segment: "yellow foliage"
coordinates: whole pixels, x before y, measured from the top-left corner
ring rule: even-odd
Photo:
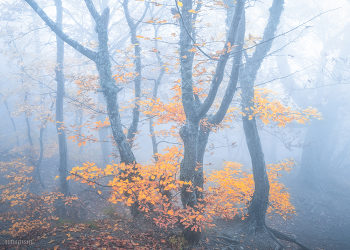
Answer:
[[[133,165],[117,164],[109,165],[104,169],[96,167],[94,163],[87,162],[81,167],[75,167],[71,172],[70,179],[74,179],[90,185],[99,185],[98,180],[106,176],[114,176],[107,185],[112,189],[109,201],[113,203],[121,202],[128,206],[137,202],[141,211],[145,212],[146,216],[150,217],[161,228],[173,227],[179,223],[194,230],[200,230],[206,226],[212,226],[212,216],[231,219],[240,213],[245,219],[245,212],[254,191],[253,176],[241,170],[242,165],[231,162],[225,162],[223,170],[212,171],[207,177],[207,186],[204,191],[205,199],[193,207],[182,208],[179,193],[184,184],[189,187],[193,185],[191,181],[185,182],[179,180],[179,158],[183,156],[178,147],[174,146],[166,149],[164,154],[157,154],[159,160],[153,164],[143,165],[137,164]],[[281,170],[289,171],[294,163],[293,160],[267,166],[271,188],[269,213],[274,212],[284,217],[295,212],[289,201],[289,195],[282,184],[277,179]]]
[[[281,101],[272,98],[271,95],[276,95],[273,91],[263,88],[259,88],[255,87],[254,98],[254,106],[249,117],[251,120],[253,115],[261,119],[265,125],[271,122],[276,122],[279,127],[284,127],[287,123],[291,123],[293,121],[304,124],[304,123],[309,121],[311,116],[321,120],[321,115],[317,111],[317,110],[310,107],[304,110],[294,110],[293,111],[291,107],[287,107],[281,103]]]
[[[207,196],[207,202],[209,213],[228,219],[232,219],[237,215],[241,215],[244,220],[247,211],[248,205],[254,193],[254,182],[253,175],[241,170],[242,164],[231,162],[225,162],[223,170],[215,170],[207,176],[207,181],[209,184]],[[293,160],[288,160],[285,162],[281,162],[278,164],[273,164],[267,165],[267,172],[270,184],[269,206],[267,212],[269,214],[273,212],[278,214],[285,218],[295,213],[294,208],[290,202],[290,196],[283,184],[278,182],[277,177],[281,176],[280,171],[285,171],[289,172],[294,164],[295,164]]]
[[[7,233],[14,237],[20,236],[26,234],[27,236],[32,234],[37,230],[45,230],[49,228],[52,222],[59,218],[52,216],[52,213],[55,209],[53,205],[54,201],[60,198],[64,198],[62,194],[58,192],[43,192],[42,194],[38,195],[29,192],[28,185],[35,181],[30,175],[34,169],[25,164],[25,158],[17,159],[10,162],[0,162],[0,171],[5,173],[2,174],[8,181],[6,185],[0,185],[0,202],[5,205],[13,208],[7,212],[0,214],[1,221],[11,221],[10,226],[6,232],[5,230],[1,233]],[[76,197],[72,197],[64,200],[66,203],[70,203]]]

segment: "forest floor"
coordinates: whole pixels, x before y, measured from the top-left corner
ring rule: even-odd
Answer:
[[[245,222],[238,218],[231,221],[217,220],[215,226],[204,231],[200,245],[194,248],[187,248],[179,229],[165,231],[142,219],[133,220],[124,208],[111,209],[103,200],[97,197],[87,207],[94,214],[89,221],[79,222],[59,220],[57,224],[49,230],[38,232],[30,245],[12,245],[6,244],[5,240],[12,240],[6,235],[0,233],[0,249],[121,249],[162,249],[166,250],[177,249],[224,249],[223,245],[213,243],[212,237],[216,235],[229,235],[238,239],[243,239],[239,232],[239,230]],[[292,203],[295,207],[297,214],[290,219],[285,220],[277,215],[266,219],[267,225],[297,239],[304,244],[315,250],[343,250],[350,249],[350,191],[342,186],[328,186],[326,191],[319,192],[302,190],[296,187],[291,187]],[[253,243],[251,244],[238,245],[231,249],[267,249]],[[298,246],[292,243],[281,241],[288,249],[297,250]],[[86,198],[91,200],[91,196],[87,193]],[[28,240],[23,238],[19,240]]]
[[[322,183],[323,187],[322,191],[308,190],[305,188],[300,188],[297,183],[290,182],[289,189],[292,199],[291,201],[296,211],[296,215],[293,215],[291,219],[285,219],[277,215],[267,216],[266,221],[266,225],[296,239],[313,250],[350,250],[350,182],[347,180],[341,184],[331,181]],[[204,238],[211,235],[222,235],[230,236],[230,238],[242,240],[245,236],[238,233],[244,224],[244,221],[237,219],[233,221],[228,221],[220,220],[216,221],[216,226],[208,235],[206,232]],[[243,246],[239,245],[231,249],[275,249],[275,247],[260,247],[256,244],[245,244]],[[298,250],[300,249],[296,244],[289,242],[280,240],[280,242],[290,250]],[[207,244],[204,239],[201,243],[207,249],[223,249],[224,245],[219,245]]]

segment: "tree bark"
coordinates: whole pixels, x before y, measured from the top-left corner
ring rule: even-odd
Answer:
[[[204,160],[204,156],[209,137],[210,133],[210,130],[201,127],[198,134],[197,149],[197,162],[198,166],[195,172],[194,177],[194,183],[195,191],[197,202],[201,202],[201,199],[205,199],[202,191],[204,187],[204,165],[203,167]]]
[[[137,28],[144,18],[147,11],[149,7],[149,0],[146,4],[146,7],[142,16],[139,21],[135,23],[130,15],[128,6],[129,0],[124,0],[123,5],[125,16],[130,30],[131,38],[131,42],[134,46],[135,56],[135,60],[134,60],[136,68],[135,67],[136,75],[134,79],[135,87],[135,100],[134,107],[132,113],[132,122],[129,127],[128,132],[127,139],[131,147],[133,145],[133,141],[137,132],[138,122],[139,124],[140,110],[139,112],[140,107],[139,103],[141,95],[141,86],[142,72],[141,55],[141,51],[140,42],[136,35]]]
[[[82,132],[82,127],[83,117],[84,113],[82,109],[80,109],[78,110],[79,120],[78,124],[79,128],[79,133],[81,136]],[[83,151],[83,147],[85,146],[81,145],[79,148],[79,155],[81,155]],[[78,146],[79,146],[79,142],[77,141]]]
[[[19,146],[19,138],[18,138],[16,126],[14,121],[11,115],[11,113],[6,100],[5,102],[4,100],[5,105],[9,115],[11,121],[13,126],[14,131],[16,138],[16,144],[18,148]]]
[[[180,135],[184,143],[184,157],[180,165],[180,181],[193,182],[194,173],[197,163],[197,143],[199,124],[199,118],[197,114],[197,106],[194,99],[193,88],[192,69],[194,53],[189,51],[192,47],[192,42],[190,34],[192,34],[194,30],[192,26],[193,18],[189,10],[193,9],[193,4],[191,0],[183,1],[183,5],[181,9],[182,13],[182,22],[180,22],[180,56],[182,88],[182,103],[186,117],[185,125],[180,130]],[[189,185],[184,185],[181,191],[181,199],[183,207],[190,206],[194,206],[196,202],[195,192],[187,192],[186,190]]]
[[[248,223],[247,228],[252,234],[266,230],[265,223],[265,217],[268,205],[269,189],[269,181],[267,175],[265,161],[259,134],[257,129],[255,117],[251,116],[251,109],[254,105],[253,101],[254,97],[254,83],[258,71],[264,58],[265,58],[272,45],[273,39],[282,14],[284,1],[282,0],[274,0],[270,10],[270,16],[266,27],[264,31],[264,35],[262,40],[251,57],[246,56],[246,64],[240,73],[240,81],[242,89],[242,111],[246,113],[242,116],[243,126],[247,144],[251,159],[255,187],[253,196],[248,208]]]
[[[40,150],[39,157],[38,161],[36,165],[36,169],[39,182],[42,188],[46,188],[44,181],[42,180],[41,171],[41,166],[43,158],[44,149],[44,145],[43,140],[44,130],[50,114],[48,114],[46,118],[42,123],[40,128],[39,137],[39,142]],[[51,113],[54,103],[53,101],[50,109],[50,113]]]
[[[191,0],[185,0],[181,9],[182,14],[181,15],[182,23],[180,20],[180,55],[182,100],[182,104],[185,112],[186,118],[185,124],[180,129],[180,136],[184,144],[184,157],[181,162],[180,167],[180,181],[188,182],[192,184],[183,185],[181,192],[181,201],[184,208],[188,206],[194,207],[197,203],[196,194],[193,186],[195,170],[197,165],[197,144],[199,124],[200,119],[197,112],[198,104],[195,100],[193,92],[193,86],[192,69],[194,53],[189,51],[193,47],[192,42],[192,36],[196,30],[193,27],[193,17],[189,10],[193,9],[193,4]],[[184,238],[191,244],[198,244],[201,235],[199,231],[196,232],[191,230],[191,226],[183,230]],[[190,193],[186,190],[190,188]]]
[[[58,136],[59,152],[59,156],[60,160],[59,167],[60,192],[66,196],[70,196],[70,190],[69,183],[66,179],[68,175],[68,161],[67,146],[66,135],[64,127],[64,113],[63,106],[64,102],[65,88],[64,83],[65,81],[63,72],[64,50],[64,43],[59,36],[56,36],[57,42],[57,65],[55,70],[56,74],[57,87],[56,106],[56,125]],[[55,0],[56,8],[56,24],[58,28],[62,30],[62,21],[63,17],[62,2],[61,0]]]
[[[242,59],[242,52],[244,40],[245,32],[245,14],[243,9],[244,7],[244,1],[238,1],[234,17],[232,19],[230,31],[234,30],[232,26],[236,25],[239,26],[236,34],[228,34],[228,37],[231,37],[236,40],[232,40],[228,42],[235,42],[238,46],[234,50],[234,56],[233,63],[230,76],[229,83],[226,90],[218,111],[213,115],[208,117],[208,122],[209,126],[216,126],[220,124],[224,118],[231,103],[237,88],[238,77]],[[198,137],[197,154],[197,159],[198,165],[197,170],[195,174],[194,181],[196,189],[197,200],[199,199],[203,199],[203,193],[198,190],[202,190],[204,182],[203,165],[204,156],[206,147],[211,130],[202,126],[201,125]]]
[[[106,164],[110,164],[111,160],[109,156],[110,154],[111,156],[111,143],[108,141],[109,129],[105,127],[98,130],[101,148],[103,163]],[[100,93],[98,93],[98,99],[99,103],[105,105],[104,98],[103,100],[103,95]],[[104,122],[107,116],[104,114],[102,114],[97,117],[98,122],[99,121]]]
[[[111,160],[109,156],[111,153],[111,143],[107,142],[109,133],[109,129],[107,128],[100,128],[98,131],[101,149],[102,157],[102,161],[105,165],[110,164]],[[91,33],[89,32],[94,40],[96,41],[98,40],[98,36],[95,27],[96,27],[96,23],[93,17],[91,16],[90,15],[92,25],[92,29]],[[102,93],[98,91],[98,103],[104,107],[106,106],[106,104]],[[99,1],[100,7],[100,9],[103,10],[108,7],[108,4],[109,0],[104,0],[100,2]],[[99,121],[104,122],[107,117],[107,115],[103,114],[101,114],[96,117],[97,121]],[[83,150],[82,149],[82,146],[81,146],[79,151]],[[82,122],[80,122],[81,126]],[[107,31],[108,33],[108,28]]]
[[[265,229],[265,215],[267,210],[269,193],[269,183],[266,170],[265,161],[260,139],[256,125],[256,121],[255,118],[249,120],[249,112],[246,115],[242,117],[243,121],[243,126],[247,144],[251,159],[255,186],[254,193],[248,209],[248,217],[255,227],[255,230],[258,231]],[[253,87],[242,87],[242,109],[244,110],[253,106],[251,101],[254,97],[254,92]],[[242,85],[247,83],[241,81]]]
[[[192,1],[185,0],[181,9],[180,36],[180,52],[182,103],[186,117],[186,121],[180,130],[180,135],[184,143],[184,157],[181,162],[180,167],[180,180],[186,182],[190,182],[192,185],[184,185],[181,191],[181,199],[184,209],[188,206],[194,207],[203,196],[201,190],[203,186],[203,170],[202,166],[204,153],[209,134],[207,130],[200,131],[199,122],[201,118],[205,118],[209,109],[212,105],[220,85],[223,79],[225,67],[229,58],[230,53],[225,53],[220,56],[209,92],[207,97],[202,104],[198,97],[193,94],[193,87],[192,70],[194,54],[190,51],[194,45],[195,37],[195,30],[192,24],[195,20],[196,15],[192,15],[189,10],[193,9]],[[215,116],[216,121],[224,117],[229,106],[235,91],[238,77],[240,58],[233,68],[235,70],[236,80],[230,81],[229,86],[225,92],[225,96],[219,110]],[[236,37],[243,7],[245,1],[241,0],[234,17],[232,23],[224,49],[228,50],[228,44],[233,45]],[[183,233],[186,240],[192,244],[197,244],[201,235],[199,231],[195,232],[188,228],[186,228]],[[202,4],[198,3],[196,10],[199,10]],[[201,166],[197,169],[198,162]]]
[[[161,83],[161,81],[165,73],[165,69],[164,64],[158,52],[158,42],[156,39],[155,41],[156,57],[157,57],[158,65],[161,69],[157,79],[155,80],[154,81],[154,86],[152,96],[153,100],[156,100],[158,93],[158,89]],[[153,121],[153,117],[149,115],[149,129],[152,143],[153,155],[155,161],[158,161],[158,155],[157,157],[158,149],[158,145],[155,134],[154,133]],[[153,26],[154,28],[155,33],[154,37],[158,37],[158,31],[159,27]]]
[[[118,99],[117,95],[120,90],[112,77],[111,66],[108,49],[108,39],[107,28],[109,8],[106,8],[100,16],[90,1],[86,0],[86,3],[96,23],[96,29],[98,36],[99,44],[98,51],[98,55],[95,62],[99,73],[100,79],[100,84],[101,88],[105,90],[103,93],[106,101],[107,109],[115,142],[119,151],[122,163],[128,164],[132,164],[136,161],[133,153],[132,153],[130,144],[127,142],[126,137],[123,131],[119,110]]]
[[[36,170],[39,182],[42,188],[45,188],[45,185],[41,177],[41,167],[43,156],[44,148],[43,141],[43,137],[44,127],[43,125],[40,129],[39,137],[39,141],[40,149],[39,157],[38,161],[36,165]]]
[[[31,147],[33,146],[33,142],[31,136],[31,130],[30,123],[29,119],[28,112],[25,112],[25,117],[27,129],[27,135],[29,143]],[[28,93],[25,93],[25,104],[27,101],[28,97]],[[23,84],[23,79],[22,81],[22,86]]]

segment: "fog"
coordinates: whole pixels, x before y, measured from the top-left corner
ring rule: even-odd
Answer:
[[[6,249],[81,249],[86,248],[119,249],[350,249],[350,101],[350,0],[293,1],[273,0],[204,1],[92,0],[76,1],[8,0],[0,2],[0,230],[0,244]]]

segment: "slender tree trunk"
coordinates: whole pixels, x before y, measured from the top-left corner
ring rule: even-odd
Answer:
[[[342,150],[334,157],[333,166],[334,166],[336,171],[340,170],[342,165],[342,164],[348,155],[350,155],[350,140],[348,140],[345,144]]]
[[[18,138],[16,126],[14,121],[11,115],[11,113],[6,100],[5,102],[4,100],[5,105],[9,115],[14,131],[16,138],[16,144],[19,148],[19,138]]]
[[[230,31],[231,24],[235,11],[235,2],[233,1],[228,0],[224,0],[224,3],[226,7],[227,5],[226,12],[226,17],[225,21],[227,29],[227,34],[229,34],[229,29]]]
[[[158,155],[157,157],[158,151],[158,146],[157,141],[154,130],[153,123],[153,117],[149,117],[149,131],[151,138],[152,145],[153,157],[156,162],[158,161]]]
[[[63,115],[64,113],[63,109],[65,90],[64,82],[65,82],[63,71],[64,51],[64,42],[56,35],[57,43],[57,65],[55,70],[56,74],[57,87],[56,106],[56,126],[58,135],[59,153],[60,162],[59,166],[60,192],[66,196],[70,196],[70,191],[69,184],[67,180],[68,172],[68,162],[67,147],[66,134],[64,128],[64,119]],[[62,1],[60,0],[55,0],[56,8],[56,24],[58,28],[62,29],[62,14],[63,16]]]
[[[180,136],[184,144],[184,157],[181,162],[180,167],[180,179],[181,181],[194,183],[194,175],[197,164],[197,144],[199,125],[200,120],[197,113],[198,104],[194,101],[193,88],[192,69],[194,53],[190,52],[193,42],[190,36],[194,33],[194,29],[192,25],[193,17],[189,10],[193,9],[193,4],[191,0],[185,0],[181,9],[182,14],[182,22],[180,22],[180,56],[182,91],[182,103],[186,117],[186,122],[180,129]],[[181,192],[181,199],[184,209],[188,206],[194,207],[197,203],[196,195],[192,186],[191,192],[188,192],[189,185],[183,185]],[[191,231],[190,226],[183,231],[185,239],[191,244],[198,244],[200,237],[200,232]]]
[[[184,185],[181,191],[181,199],[184,209],[188,206],[194,207],[197,203],[199,199],[203,198],[202,190],[203,184],[203,158],[206,144],[210,133],[205,128],[201,133],[199,125],[200,118],[205,118],[214,100],[220,85],[224,76],[224,70],[229,58],[229,53],[222,54],[217,65],[215,75],[208,96],[202,104],[198,96],[193,95],[193,87],[192,70],[194,53],[190,52],[193,46],[195,38],[195,30],[192,24],[195,21],[196,15],[192,15],[189,10],[193,9],[192,1],[185,0],[181,9],[180,36],[180,57],[182,89],[182,103],[186,117],[185,125],[180,128],[180,135],[184,143],[184,157],[181,162],[180,167],[180,181],[193,183],[190,192],[188,190],[189,185]],[[224,117],[230,104],[235,91],[238,77],[239,60],[234,62],[235,66],[232,69],[234,73],[235,77],[231,79],[219,110],[214,117],[215,123]],[[225,48],[227,50],[227,44],[234,44],[236,38],[241,17],[244,1],[240,2],[240,10],[236,11],[233,19]],[[186,240],[192,244],[198,244],[201,233],[193,231],[189,227],[184,230],[184,236]],[[199,2],[195,10],[200,10],[201,5]],[[235,59],[239,58],[235,55]]]
[[[245,14],[243,10],[244,6],[244,1],[240,0],[237,4],[235,14],[233,18],[231,18],[231,24],[230,29],[231,33],[228,34],[228,40],[232,45],[235,41],[237,45],[238,45],[234,51],[234,58],[230,76],[229,83],[226,90],[220,106],[218,111],[213,115],[208,117],[208,121],[209,127],[216,126],[220,124],[224,118],[235,94],[238,80],[239,71],[242,59],[242,52],[244,40],[245,32]],[[204,183],[203,164],[204,156],[209,136],[211,131],[208,127],[201,126],[198,134],[197,149],[197,164],[198,162],[197,170],[194,177],[194,184],[196,191],[197,200],[204,198],[202,192]],[[236,32],[233,30],[236,25]]]
[[[36,165],[36,170],[39,182],[42,188],[45,188],[45,185],[41,177],[41,167],[43,156],[44,149],[43,140],[44,127],[43,125],[40,129],[39,140],[40,150],[39,157],[38,161]]]
[[[31,136],[31,129],[30,124],[29,117],[26,116],[27,133],[27,134],[30,146],[33,146],[33,142]]]
[[[197,145],[199,125],[200,120],[197,111],[198,105],[195,101],[195,98],[193,94],[193,86],[192,69],[194,53],[190,52],[193,42],[191,39],[190,35],[194,34],[193,21],[193,15],[189,12],[193,7],[193,2],[190,0],[185,0],[181,9],[182,14],[182,22],[180,22],[180,57],[182,89],[182,103],[186,117],[186,122],[180,129],[180,136],[184,144],[184,157],[181,162],[180,167],[180,181],[189,182],[194,183],[194,176],[197,165]],[[181,201],[184,208],[188,206],[193,207],[197,204],[196,194],[194,188],[189,192],[187,190],[190,185],[183,185],[181,192]],[[190,226],[183,231],[185,239],[191,244],[198,244],[200,237],[200,232],[191,231]]]
[[[269,181],[267,175],[265,161],[261,143],[256,124],[255,117],[251,117],[251,109],[254,105],[253,101],[254,97],[254,83],[259,69],[263,60],[266,56],[271,47],[274,36],[278,26],[283,8],[284,0],[274,0],[270,9],[270,15],[267,26],[264,31],[264,35],[260,45],[258,45],[254,53],[250,58],[246,53],[246,64],[240,73],[240,81],[242,89],[242,109],[245,113],[242,118],[243,122],[243,126],[247,144],[251,159],[255,187],[253,196],[248,209],[248,222],[247,227],[249,232],[254,233],[266,230],[265,223],[265,217],[268,205],[269,189]]]
[[[102,128],[98,130],[102,156],[102,160],[104,164],[110,164],[111,160],[109,156],[111,153],[111,143],[108,142],[109,129],[107,128]],[[90,15],[91,21],[93,24],[93,28],[92,32],[94,40],[98,40],[98,36],[97,32],[95,28],[96,27],[96,23],[93,17],[91,16]],[[106,104],[102,93],[98,91],[98,101],[100,105],[105,106],[106,106]],[[103,10],[108,7],[108,4],[109,0],[103,0],[100,4],[100,8]],[[96,117],[97,121],[99,121],[104,122],[107,117],[107,115],[103,114],[101,114]]]
[[[138,39],[136,33],[138,26],[144,18],[147,11],[149,7],[149,0],[146,4],[144,12],[141,18],[135,23],[130,14],[128,6],[129,0],[123,0],[123,6],[125,15],[130,31],[131,38],[131,42],[134,46],[135,60],[134,58],[136,76],[134,77],[135,89],[135,100],[134,107],[132,113],[132,122],[128,130],[127,139],[130,145],[132,146],[136,135],[139,121],[140,113],[140,105],[139,103],[141,95],[141,86],[142,74],[141,51],[140,42]]]
[[[39,137],[39,142],[40,150],[39,157],[38,161],[36,165],[36,169],[39,182],[42,188],[46,188],[44,181],[42,180],[41,171],[41,166],[43,158],[44,148],[43,137],[46,124],[50,115],[49,113],[46,118],[42,123],[40,128]],[[52,110],[54,105],[54,103],[53,101],[50,110],[50,114]]]
[[[84,114],[82,109],[81,109],[77,112],[79,112],[79,119],[78,117],[79,121],[78,123],[79,127],[79,134],[82,134],[82,130],[83,114]],[[84,146],[82,144],[79,148],[79,155],[81,155],[83,151]]]
[[[203,167],[204,160],[204,156],[210,133],[209,129],[200,128],[198,135],[197,148],[197,162],[198,164],[197,171],[195,171],[194,180],[194,185],[196,188],[195,190],[196,194],[196,198],[198,202],[201,202],[201,199],[205,199],[202,191],[204,187],[204,165]]]
[[[40,35],[39,26],[40,22],[39,18],[34,11],[30,13],[32,14],[32,20],[35,28],[36,30],[34,32],[34,36],[35,52],[39,57],[40,53]],[[40,86],[42,86],[41,84]]]
[[[111,153],[111,148],[108,136],[109,134],[109,129],[106,127],[98,130],[101,148],[102,154],[103,163],[106,164],[110,164],[111,160],[109,156]],[[104,100],[103,99],[103,95],[100,93],[98,93],[98,100],[100,104],[105,104]],[[102,114],[97,117],[97,120],[104,122],[107,117],[106,115]]]
[[[158,146],[156,136],[154,130],[153,121],[153,117],[151,116],[149,116],[149,130],[151,138],[152,144],[153,156],[155,161],[158,161],[158,155],[157,157],[158,151]],[[153,99],[155,100],[157,97],[158,87],[160,83],[162,76],[163,75],[165,71],[163,67],[160,74],[158,77],[157,81],[155,81],[155,84],[153,92]]]
[[[164,76],[165,72],[164,64],[158,52],[158,42],[159,41],[155,40],[155,48],[157,52],[156,51],[156,56],[158,61],[158,65],[161,69],[157,79],[153,81],[155,81],[155,83],[152,96],[154,101],[155,100],[156,100],[158,93],[158,89],[161,83],[162,77]],[[151,137],[152,144],[153,154],[155,161],[158,161],[158,155],[157,157],[158,150],[158,146],[155,134],[154,133],[153,121],[153,117],[149,116],[149,130]],[[153,36],[158,37],[158,31],[159,27],[153,26],[154,27],[155,35]]]
[[[121,158],[121,163],[132,164],[136,162],[134,155],[131,149],[131,145],[127,142],[125,134],[124,134],[119,111],[118,99],[117,95],[120,89],[116,84],[115,80],[112,76],[110,59],[108,49],[108,35],[107,30],[109,18],[109,8],[105,8],[101,16],[96,17],[93,16],[96,22],[96,29],[98,36],[99,45],[98,50],[97,57],[95,60],[96,66],[99,73],[100,79],[100,84],[106,103],[114,139],[117,145],[118,150]],[[87,4],[90,11],[93,6]],[[99,15],[97,12],[93,15]]]
[[[254,226],[256,231],[260,231],[265,229],[265,215],[267,210],[269,193],[269,183],[266,170],[264,155],[262,149],[261,143],[256,124],[255,118],[249,119],[250,114],[248,113],[242,117],[243,121],[243,126],[247,144],[251,159],[255,186],[254,194],[250,203],[248,211],[248,217]],[[252,102],[254,95],[254,90],[248,75],[248,78],[246,82],[242,79],[241,83],[242,87],[242,110],[249,109],[254,106]]]
[[[29,119],[28,112],[25,112],[25,117],[27,129],[27,135],[29,143],[31,147],[33,146],[33,142],[31,136],[31,130],[30,123]],[[28,94],[26,92],[25,97],[25,103],[26,103],[28,98]],[[23,84],[23,81],[22,82]]]

